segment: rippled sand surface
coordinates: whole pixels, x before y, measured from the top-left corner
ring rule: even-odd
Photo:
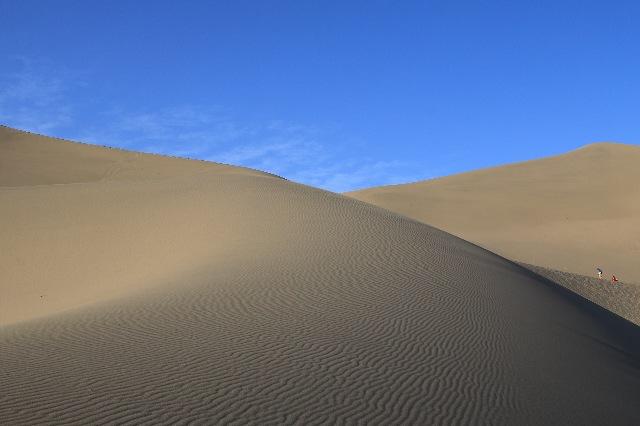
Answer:
[[[304,186],[258,172],[214,164],[150,156],[67,143],[5,129],[0,134],[0,165],[14,167],[20,179],[3,169],[0,192],[0,247],[5,254],[0,261],[2,325],[0,329],[0,424],[604,424],[640,424],[640,329],[598,307],[583,304],[545,279],[490,252],[437,229],[353,199]],[[47,169],[51,157],[60,163]]]
[[[598,266],[609,276],[614,274],[626,282],[640,284],[640,145],[628,145],[615,143],[595,143],[562,155],[459,174],[415,183],[366,189],[348,194],[356,198],[421,221],[484,247],[507,258],[560,271],[589,276],[593,275]]]

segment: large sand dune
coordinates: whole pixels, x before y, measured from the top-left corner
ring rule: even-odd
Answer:
[[[352,197],[374,204],[442,229],[511,259],[562,271],[594,276],[596,267],[601,267],[608,278],[613,274],[628,282],[640,283],[640,146],[611,143],[596,143],[560,156],[482,170],[409,184],[373,188],[350,193]]]
[[[200,198],[197,188],[201,179],[211,181],[227,175],[229,180],[251,177],[272,179],[257,171],[216,164],[135,153],[51,139],[0,127],[0,249],[2,253],[0,287],[3,297],[0,301],[0,324],[44,315],[137,290],[141,285],[158,282],[186,270],[190,270],[220,253],[230,253],[239,242],[224,237],[234,233],[226,214],[231,200],[218,202],[213,198]],[[207,220],[213,213],[218,215],[217,221]]]
[[[0,327],[0,424],[159,424],[640,424],[640,330],[617,316],[561,291],[522,267],[439,230],[353,199],[311,188],[256,172],[214,164],[140,155],[63,142],[3,129],[0,135],[0,250],[1,309],[4,326]]]

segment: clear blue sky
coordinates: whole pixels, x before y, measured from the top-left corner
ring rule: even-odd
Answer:
[[[420,1],[138,1],[0,0],[0,123],[55,136],[120,147],[234,163],[264,169],[304,183],[339,191],[381,184],[411,181],[564,152],[594,141],[640,142],[640,1],[514,1],[448,0]]]

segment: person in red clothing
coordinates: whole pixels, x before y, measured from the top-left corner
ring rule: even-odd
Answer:
[[[611,282],[613,283],[618,282],[618,280],[616,276],[614,275],[612,275]]]

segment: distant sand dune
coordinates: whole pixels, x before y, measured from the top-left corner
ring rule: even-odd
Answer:
[[[361,200],[374,204],[442,229],[511,259],[558,270],[593,276],[596,267],[602,267],[608,276],[613,273],[627,281],[640,284],[640,146],[611,143],[596,143],[563,155],[487,169],[409,184],[372,188],[347,194]]]
[[[481,248],[426,225],[358,201],[255,172],[207,163],[152,157],[129,165],[126,174],[106,165],[98,172],[82,169],[80,147],[4,129],[0,137],[1,166],[18,164],[22,178],[3,171],[0,192],[1,245],[0,277],[4,325],[0,330],[0,424],[161,424],[640,424],[640,328],[594,306],[586,305],[523,268]],[[66,151],[57,167],[65,174],[58,178],[54,167],[35,177],[29,173],[59,146]],[[7,155],[7,138],[15,154],[36,144],[49,144],[40,159],[37,148],[21,162]],[[123,152],[90,147],[103,162]]]

